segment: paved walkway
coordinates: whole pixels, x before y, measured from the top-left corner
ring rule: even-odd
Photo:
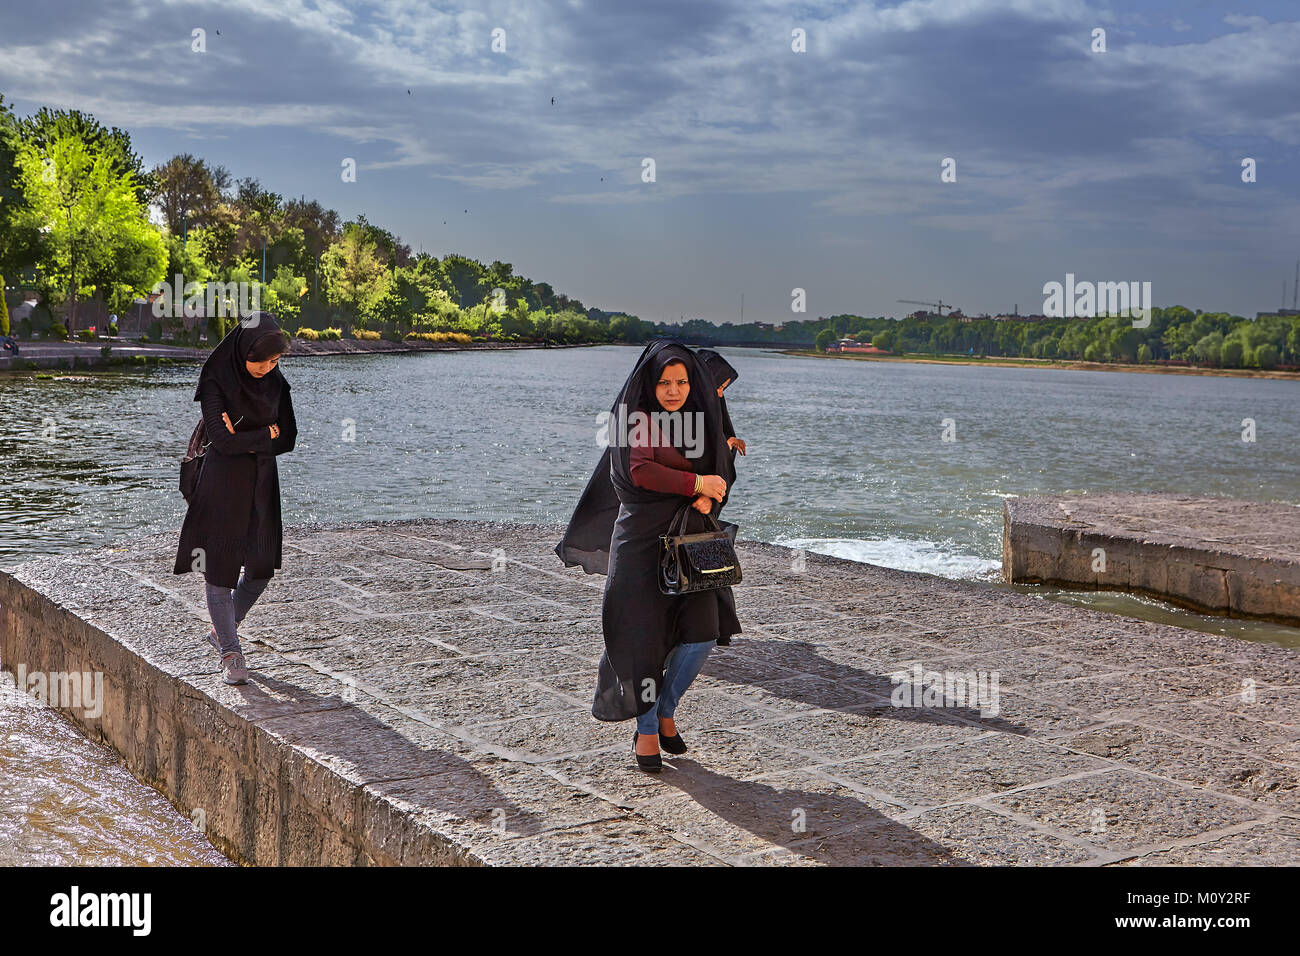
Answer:
[[[654,777],[634,769],[630,723],[601,724],[590,717],[604,578],[561,567],[551,550],[560,529],[476,522],[422,521],[293,529],[286,537],[285,568],[244,628],[254,680],[242,689],[222,685],[208,647],[200,578],[170,575],[174,537],[150,538],[122,549],[24,564],[16,576],[146,661],[103,666],[131,672],[96,732],[149,744],[122,743],[129,763],[189,813],[209,776],[208,800],[247,803],[238,813],[212,808],[209,817],[232,820],[216,842],[244,859],[344,863],[434,859],[413,849],[401,826],[414,820],[457,850],[445,861],[499,864],[693,864],[792,865],[897,864],[1275,864],[1300,862],[1300,656],[1287,650],[1110,616],[998,588],[885,569],[744,541],[739,548],[747,583],[735,591],[744,633],[714,655],[678,710],[679,725],[692,750]],[[166,741],[171,714],[200,712],[209,738],[246,733],[249,773],[273,778],[280,800],[321,806],[318,816],[268,837],[242,835],[239,813],[274,817],[260,791],[193,756],[204,740]],[[997,706],[891,706],[892,675],[915,665],[926,671],[997,675]],[[45,623],[0,624],[6,662],[20,645],[50,649],[72,626],[50,612]],[[159,671],[181,687],[176,702],[136,701],[115,718],[112,705]],[[338,824],[345,836],[322,839],[304,831]],[[292,748],[270,759],[267,740]],[[382,796],[383,814],[360,798]],[[15,601],[0,575],[0,600]]]

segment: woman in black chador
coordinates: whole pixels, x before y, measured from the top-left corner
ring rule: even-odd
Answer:
[[[174,573],[203,572],[212,627],[208,638],[220,655],[223,677],[228,684],[245,683],[249,672],[235,630],[281,564],[281,508],[276,456],[294,449],[297,433],[289,386],[277,365],[288,343],[273,315],[260,311],[240,320],[211,353],[202,368],[194,399],[200,402],[208,445],[197,486],[191,497],[181,532]]]
[[[638,766],[655,772],[661,768],[660,743],[672,754],[687,751],[673,719],[678,700],[699,672],[712,646],[741,632],[730,588],[707,590],[676,596],[662,594],[658,585],[660,539],[683,504],[717,517],[734,477],[731,451],[724,435],[721,409],[710,373],[692,350],[672,340],[658,340],[647,346],[615,402],[608,425],[608,445],[577,506],[556,552],[566,566],[580,565],[589,573],[607,573],[602,612],[605,652],[600,661],[592,714],[602,721],[638,720],[633,742]],[[672,413],[692,423],[692,431],[637,429],[638,413]],[[721,523],[734,539],[735,525]],[[700,530],[703,519],[691,523],[691,530]]]
[[[728,410],[724,392],[738,378],[738,372],[717,351],[706,349],[698,349],[697,355],[710,373],[715,384],[719,399],[724,435],[732,453],[734,463],[736,450],[743,456],[747,453],[745,442],[737,437]]]

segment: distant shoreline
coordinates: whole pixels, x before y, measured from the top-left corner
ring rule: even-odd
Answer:
[[[956,356],[951,357],[927,358],[920,355],[876,355],[861,353],[836,354],[818,352],[814,350],[780,349],[781,354],[817,358],[916,364],[988,366],[1018,368],[1126,372],[1271,379],[1300,381],[1300,372],[1256,369],[1228,369],[1199,366],[1176,366],[1090,362],[1079,360],[1053,360],[1019,359],[1004,357],[979,359]]]

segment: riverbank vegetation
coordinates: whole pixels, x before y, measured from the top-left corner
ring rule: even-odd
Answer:
[[[337,329],[347,338],[357,330],[397,341],[414,333],[460,335],[479,340],[554,342],[641,342],[667,332],[665,327],[625,313],[591,308],[543,283],[516,274],[511,264],[497,260],[487,265],[463,255],[415,253],[398,236],[360,216],[348,222],[313,199],[288,198],[190,154],[180,154],[148,170],[132,148],[130,135],[83,112],[43,109],[25,119],[15,116],[0,96],[0,275],[9,276],[15,288],[37,291],[42,303],[16,332],[55,335],[60,325],[79,332],[77,302],[95,301],[87,314],[123,313],[162,282],[199,283],[259,283],[260,306],[274,312],[288,331]],[[144,330],[152,341],[169,339],[189,345],[195,336],[182,320],[167,318]],[[209,319],[209,342],[225,332],[222,323]]]
[[[1300,366],[1300,315],[1264,315],[1255,320],[1223,313],[1206,313],[1178,306],[1152,309],[1149,327],[1134,327],[1133,319],[1119,316],[1028,321],[1003,321],[915,316],[900,320],[835,315],[815,341],[820,351],[843,336],[890,351],[939,356],[947,355],[1078,361],[1123,364],[1195,365],[1204,367],[1273,369]]]

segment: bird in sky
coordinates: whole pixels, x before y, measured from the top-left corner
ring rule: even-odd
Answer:
[[[555,99],[552,95],[551,100],[551,105],[554,105],[555,103]]]
[[[219,29],[218,29],[215,31],[217,36],[221,35],[221,33]]]
[[[408,91],[408,95],[412,95],[412,93],[410,89],[408,87],[407,93]]]

